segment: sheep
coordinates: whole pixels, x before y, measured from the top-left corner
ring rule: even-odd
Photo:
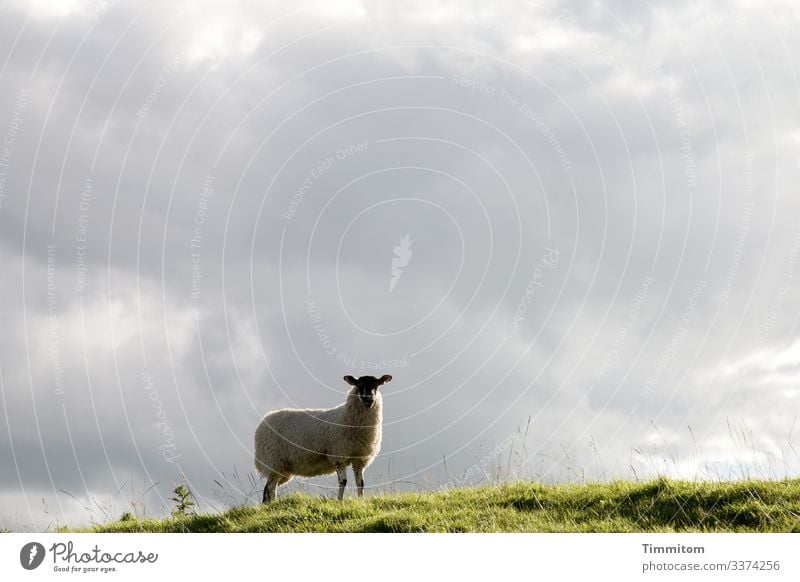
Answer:
[[[255,469],[267,479],[261,503],[266,504],[275,499],[277,487],[297,476],[309,477],[337,473],[339,487],[338,499],[342,501],[347,480],[346,467],[352,465],[359,497],[363,496],[363,472],[379,452],[382,435],[382,398],[377,388],[393,379],[389,374],[379,378],[364,376],[357,379],[348,375],[342,379],[352,386],[345,403],[331,409],[284,409],[271,412],[265,416],[255,431]]]

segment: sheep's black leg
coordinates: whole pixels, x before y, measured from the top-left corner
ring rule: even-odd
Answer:
[[[364,481],[363,476],[363,467],[355,464],[354,463],[353,468],[358,494],[358,498],[363,496]]]
[[[269,477],[264,489],[262,500],[262,504],[267,504],[276,499],[277,478]]]
[[[339,487],[338,499],[341,501],[344,495],[344,491],[347,483],[346,469],[346,465],[342,464],[338,464],[335,466],[338,479]]]

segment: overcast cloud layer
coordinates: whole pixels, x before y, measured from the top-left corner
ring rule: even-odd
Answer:
[[[162,515],[172,486],[185,480],[207,511],[252,499],[252,432],[264,413],[277,407],[333,407],[344,399],[343,374],[393,374],[385,390],[383,451],[366,476],[371,492],[450,486],[519,476],[547,481],[640,478],[661,474],[701,480],[800,474],[796,420],[800,406],[800,195],[799,9],[794,2],[519,2],[490,7],[484,3],[302,2],[263,2],[234,7],[210,2],[16,1],[0,4],[0,322],[0,528],[37,529],[116,517],[123,511]],[[332,478],[291,485],[331,496]]]

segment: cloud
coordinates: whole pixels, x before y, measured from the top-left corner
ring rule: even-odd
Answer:
[[[176,1],[155,6],[118,3],[6,6],[0,29],[6,61],[0,98],[0,180],[0,258],[4,266],[0,363],[3,397],[0,463],[17,468],[0,476],[0,527],[35,528],[76,520],[100,497],[115,511],[162,511],[173,484],[184,479],[208,508],[247,497],[253,428],[265,411],[284,406],[334,406],[343,400],[345,373],[388,373],[384,447],[367,483],[386,489],[416,484],[433,488],[469,472],[488,450],[529,428],[526,445],[507,451],[522,475],[546,481],[670,474],[702,479],[797,474],[793,423],[797,247],[798,234],[796,93],[790,27],[743,2],[723,10],[702,3],[693,8],[576,2],[497,7],[370,2],[222,7]],[[407,234],[413,251],[392,289],[394,249]],[[325,494],[326,478],[310,484]]]

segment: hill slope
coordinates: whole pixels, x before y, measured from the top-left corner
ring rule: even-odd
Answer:
[[[644,483],[621,482],[581,485],[544,485],[526,482],[470,489],[456,489],[434,493],[375,496],[362,499],[346,498],[344,502],[298,495],[287,496],[264,508],[256,506],[241,507],[220,514],[198,515],[181,518],[118,521],[93,528],[94,532],[634,532],[719,531],[800,532],[800,479],[777,481],[747,481],[731,483],[682,482],[659,479]]]

